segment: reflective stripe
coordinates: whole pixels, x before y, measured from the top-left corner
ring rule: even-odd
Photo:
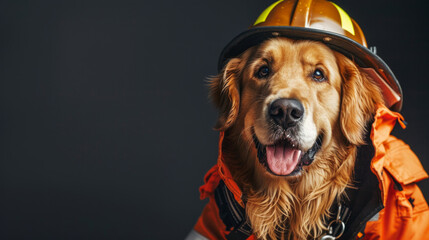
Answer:
[[[372,217],[370,217],[372,218],[367,221],[378,221],[379,219],[379,212]]]
[[[192,230],[187,236],[185,239],[186,240],[209,240],[209,239],[203,236],[194,230]]]
[[[269,14],[276,5],[283,1],[284,0],[279,0],[281,1],[278,1],[274,3],[264,10],[261,14],[257,19],[254,24],[255,25],[256,25],[262,22],[266,22],[265,21]]]
[[[342,9],[334,3],[332,2],[331,2],[336,8],[338,10],[341,20],[341,24],[343,29],[349,32],[354,35],[355,35],[355,33],[352,21],[348,14]]]

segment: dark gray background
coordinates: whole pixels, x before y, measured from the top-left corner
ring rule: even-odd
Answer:
[[[198,187],[202,184],[204,173],[216,162],[217,148],[217,133],[211,129],[217,114],[207,98],[206,77],[216,74],[218,54],[230,39],[248,27],[271,1],[228,0],[206,1],[187,0],[177,1],[12,1],[0,1],[0,71],[1,87],[0,132],[1,136],[0,193],[0,239],[182,239],[193,226],[205,203],[199,200]],[[428,17],[424,1],[409,1],[337,0],[338,4],[357,21],[365,32],[369,45],[377,45],[379,54],[394,71],[402,85],[405,97],[403,113],[409,125],[406,131],[395,130],[396,134],[410,144],[425,166],[429,170],[428,94]],[[427,197],[429,190],[428,180],[421,184]]]

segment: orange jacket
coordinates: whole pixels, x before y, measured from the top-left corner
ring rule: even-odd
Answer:
[[[428,239],[429,233],[429,208],[421,192],[416,183],[428,177],[416,155],[412,152],[409,146],[402,141],[390,135],[397,120],[404,129],[403,117],[398,113],[392,111],[381,105],[377,111],[371,129],[370,140],[373,146],[361,147],[369,149],[366,153],[358,154],[360,166],[356,165],[355,178],[362,182],[352,195],[355,200],[352,207],[350,220],[346,225],[346,231],[340,239],[402,239],[411,240]],[[204,209],[192,232],[187,239],[225,239],[232,229],[228,229],[220,215],[224,209],[219,209],[215,199],[215,192],[220,183],[223,182],[233,197],[238,207],[245,207],[241,197],[241,191],[232,178],[230,173],[223,163],[221,148],[224,133],[220,133],[220,139],[218,163],[208,171],[204,179],[205,183],[200,189],[200,199],[209,198],[209,202]],[[256,239],[252,234],[241,239]],[[367,167],[364,159],[367,153]]]

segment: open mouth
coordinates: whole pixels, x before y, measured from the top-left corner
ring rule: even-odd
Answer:
[[[293,176],[299,174],[302,170],[303,166],[307,166],[311,164],[314,160],[315,155],[322,145],[323,135],[319,135],[313,146],[306,152],[302,152],[297,144],[295,144],[292,140],[287,138],[277,141],[272,145],[263,145],[259,142],[253,128],[252,130],[253,140],[256,147],[259,161],[271,174],[279,176]]]

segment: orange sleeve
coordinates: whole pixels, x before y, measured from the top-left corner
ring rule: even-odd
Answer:
[[[369,221],[365,229],[365,235],[364,239],[378,239],[383,240],[398,239],[415,240],[426,239],[429,234],[429,208],[423,195],[417,184],[413,183],[405,185],[401,184],[401,189],[396,189],[399,187],[395,187],[393,182],[390,182],[384,208],[379,214],[379,219],[375,221]],[[390,180],[391,176],[386,172],[383,177],[385,182]]]
[[[409,146],[402,141],[392,136],[387,136],[379,140],[377,147],[383,150],[378,160],[382,160],[379,171],[381,178],[384,202],[385,208],[380,211],[378,220],[368,222],[365,229],[365,235],[364,239],[378,239],[382,240],[399,239],[412,240],[429,239],[429,207],[421,191],[416,183],[428,177],[419,160]]]

